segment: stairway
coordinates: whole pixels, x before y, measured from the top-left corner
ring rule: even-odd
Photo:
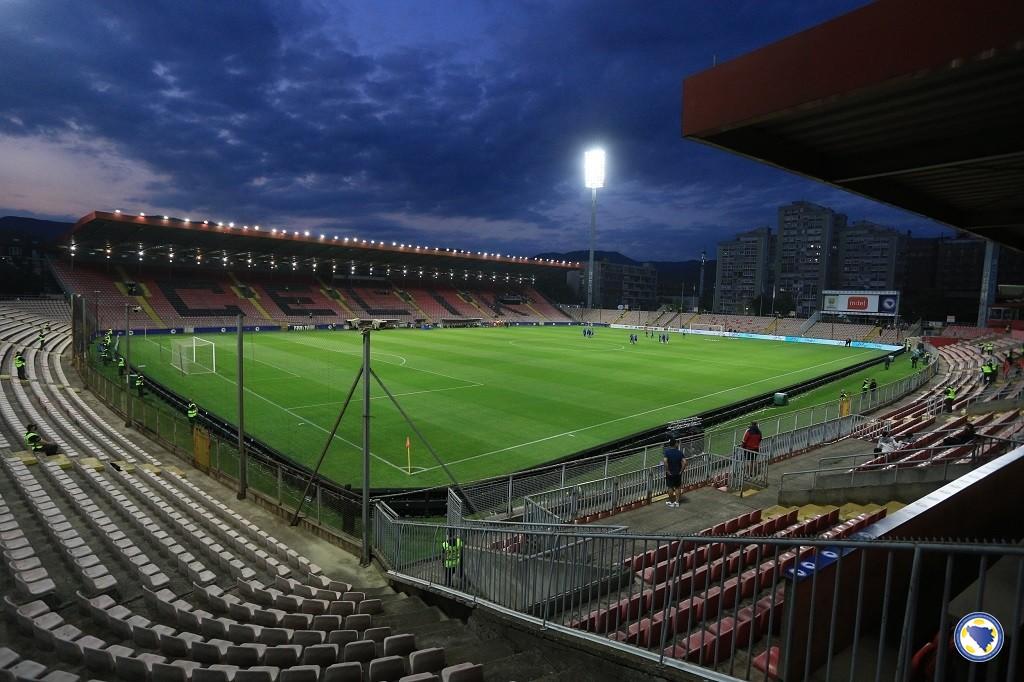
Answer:
[[[234,273],[229,272],[229,277],[236,284],[230,288],[239,298],[248,301],[257,311],[262,317],[268,320],[273,319],[260,302],[258,293],[254,290],[247,287],[248,290],[252,292],[253,296],[246,296],[242,288],[246,286],[237,277]]]

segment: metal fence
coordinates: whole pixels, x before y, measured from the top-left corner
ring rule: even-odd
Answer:
[[[239,473],[239,457],[236,437],[223,437],[204,428],[195,428],[181,412],[160,401],[149,398],[140,398],[128,388],[123,378],[119,379],[109,368],[97,367],[89,362],[79,362],[80,374],[88,389],[115,412],[126,418],[130,413],[132,425],[173,453],[186,459],[216,478],[231,483],[237,482]],[[309,477],[308,473],[250,450],[247,454],[248,485],[251,491],[285,510],[296,510]],[[359,498],[342,494],[332,487],[315,483],[310,489],[303,508],[305,520],[333,532],[362,538]]]
[[[934,666],[936,680],[966,679],[981,671],[987,680],[1020,680],[1019,628],[1024,604],[1024,550],[1021,546],[851,541],[842,537],[871,524],[878,514],[840,523],[837,510],[801,521],[792,515],[766,520],[741,517],[729,536],[694,535],[674,537],[628,534],[594,535],[581,528],[562,532],[453,528],[400,520],[381,503],[375,511],[375,550],[394,576],[429,590],[512,611],[536,624],[606,647],[629,650],[670,667],[689,670],[710,679],[865,680],[921,679],[922,665]],[[972,674],[970,664],[945,646],[960,615],[983,608],[1000,619],[1010,640],[1001,658]],[[440,543],[457,538],[462,543],[457,563],[445,566]],[[831,537],[808,537],[824,532]]]
[[[506,518],[522,515],[525,497],[554,489],[598,480],[625,473],[629,473],[652,466],[661,461],[661,452],[666,442],[660,441],[649,445],[612,452],[572,461],[535,468],[522,472],[462,485],[460,489],[464,496],[465,513],[467,518],[485,519]],[[439,498],[447,495],[447,486],[430,489],[397,493],[379,497],[397,508],[401,502],[432,496]]]
[[[667,493],[662,461],[651,466],[592,481],[567,486],[525,497],[524,520],[532,521],[554,517],[565,523],[602,517],[624,508],[650,502],[652,498]],[[682,475],[682,485],[683,489],[702,486],[717,480],[725,481],[731,469],[730,458],[713,455],[701,455],[688,460]]]
[[[793,431],[815,425],[836,420],[845,415],[864,415],[899,400],[931,380],[938,372],[939,363],[934,361],[917,373],[887,384],[881,385],[874,391],[869,390],[851,394],[846,402],[839,399],[772,416],[759,417],[755,414],[750,416],[757,418],[760,428],[766,436]],[[730,425],[709,430],[705,434],[705,452],[727,455],[741,442],[747,423],[740,425]]]

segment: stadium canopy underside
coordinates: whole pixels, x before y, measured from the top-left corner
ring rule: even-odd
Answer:
[[[579,263],[505,254],[471,252],[433,244],[406,244],[340,234],[289,230],[168,217],[135,215],[96,211],[81,218],[69,232],[58,240],[57,248],[78,258],[97,260],[109,255],[116,259],[142,257],[149,261],[195,261],[199,256],[204,262],[215,263],[225,258],[233,265],[246,264],[267,265],[273,262],[284,265],[296,262],[305,269],[311,265],[343,265],[348,262],[385,267],[413,267],[438,269],[483,270],[525,274],[543,271],[564,271],[581,268]]]
[[[682,136],[789,170],[1017,248],[1024,251],[1024,3],[1019,0],[879,0],[857,10],[684,79]]]

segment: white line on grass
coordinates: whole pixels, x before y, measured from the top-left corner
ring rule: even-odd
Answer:
[[[308,420],[290,409],[285,407],[246,387],[245,390],[249,393],[280,409],[323,432],[329,434],[329,430],[318,425]],[[407,470],[374,453],[371,450],[371,456],[404,473],[408,474]],[[335,438],[351,446],[357,450],[361,450],[361,446],[336,434]],[[218,373],[217,376],[230,383],[237,386],[237,381],[229,379]]]
[[[479,383],[471,385],[450,387],[413,391],[401,393],[392,393],[394,397],[417,395],[437,392],[468,389],[468,388],[483,387],[483,383]],[[289,408],[295,410],[334,405],[340,405],[344,402],[339,400],[329,402],[296,406]],[[375,400],[388,399],[388,395],[380,395],[369,398]],[[353,398],[352,403],[361,402],[361,398]]]
[[[479,382],[464,379],[433,371],[415,367],[405,364],[405,358],[396,354],[386,353],[382,353],[371,351],[371,353],[381,355],[387,355],[400,358],[404,361],[398,365],[411,370],[434,375],[472,385],[475,385]],[[359,351],[351,351],[344,349],[335,349],[313,344],[306,344],[293,339],[293,342],[331,352],[342,353],[356,353]],[[397,363],[390,363],[383,361],[387,364],[395,365]]]
[[[578,433],[600,427],[682,405],[743,388],[748,387],[807,370],[825,366],[841,360],[848,360],[850,356],[829,361],[758,380],[747,384],[736,386],[671,404],[624,416],[557,434],[480,454],[453,461],[447,463],[448,467],[480,458],[509,451],[566,436],[574,436]],[[424,473],[440,468],[440,466],[426,467]],[[871,350],[856,354],[852,357],[871,353]]]

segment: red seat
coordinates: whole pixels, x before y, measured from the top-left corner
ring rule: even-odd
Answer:
[[[652,589],[646,589],[631,596],[622,598],[618,603],[619,617],[621,621],[626,622],[636,619],[640,614],[648,609],[652,595]]]
[[[739,520],[735,518],[728,520],[725,524],[725,534],[731,535],[735,533],[738,529],[740,525]]]
[[[751,598],[757,590],[758,574],[756,569],[752,569],[744,572],[740,577],[740,582],[739,580],[741,598],[746,599]]]
[[[778,667],[780,662],[779,649],[776,645],[757,655],[753,660],[753,666],[757,668],[761,671],[767,673],[768,677],[772,679],[779,679]]]
[[[675,610],[673,629],[675,633],[687,633],[691,628],[699,627],[703,613],[704,601],[699,597],[694,597],[691,599],[688,597],[679,602]]]
[[[750,512],[750,523],[757,523],[761,521],[762,515],[762,511],[760,508]]]

